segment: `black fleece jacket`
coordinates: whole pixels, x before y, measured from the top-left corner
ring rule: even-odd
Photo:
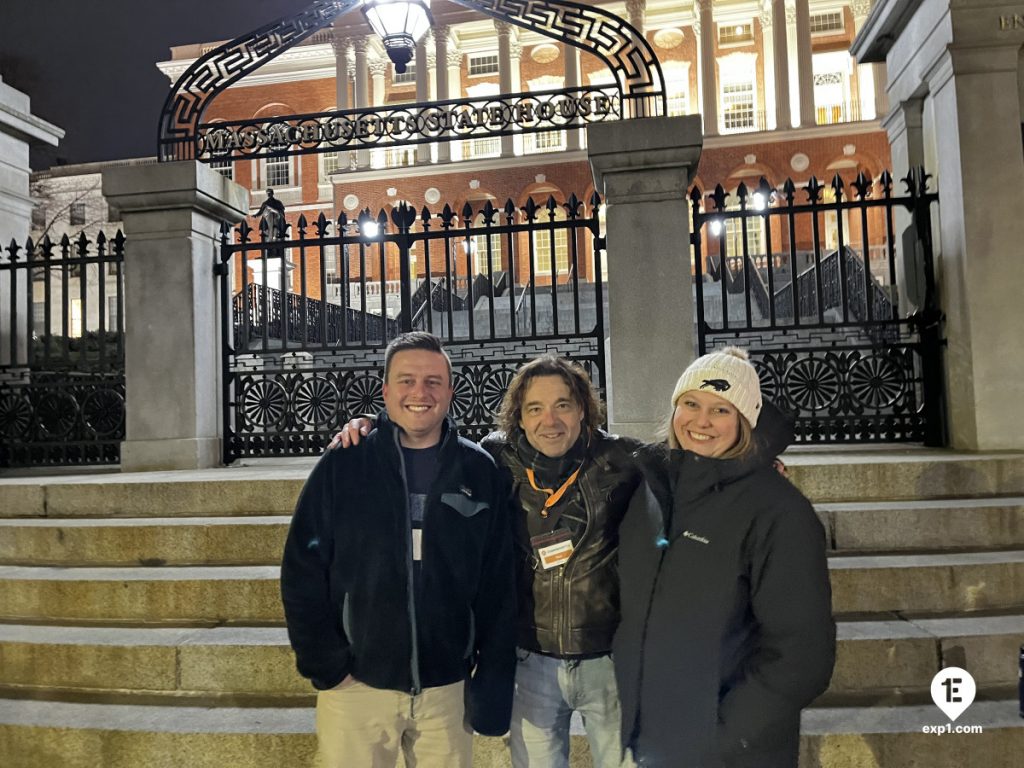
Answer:
[[[645,479],[634,496],[620,530],[619,563],[622,617],[613,648],[623,714],[623,740],[650,766],[678,768],[731,767],[796,768],[801,709],[827,688],[834,662],[835,634],[823,529],[807,499],[771,467],[771,460],[792,435],[773,409],[766,408],[754,433],[760,448],[754,457],[737,460],[708,459],[689,452],[650,448],[637,454]]]
[[[296,654],[297,669],[319,689],[331,689],[350,674],[371,687],[411,692],[468,679],[466,700],[469,722],[480,734],[501,735],[508,729],[515,664],[515,589],[512,539],[507,504],[509,490],[488,454],[470,442],[458,437],[453,421],[446,422],[440,450],[440,471],[427,497],[423,526],[421,568],[413,586],[411,538],[405,478],[397,427],[382,415],[375,430],[355,448],[326,452],[312,472],[301,493],[286,542],[281,571],[281,588],[290,642]]]

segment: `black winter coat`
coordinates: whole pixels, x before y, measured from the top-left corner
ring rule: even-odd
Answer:
[[[501,432],[490,434],[481,443],[511,475],[514,498],[513,522],[519,587],[518,645],[526,649],[560,657],[582,656],[609,653],[619,620],[619,590],[617,566],[618,529],[640,478],[633,454],[640,444],[637,440],[613,436],[595,429],[588,448],[584,465],[575,484],[545,520],[538,514],[548,496],[530,487],[523,464],[512,442]],[[568,504],[584,510],[587,528],[569,560],[562,566],[545,570],[537,560],[530,542],[531,537],[552,531]]]
[[[834,662],[835,634],[823,528],[806,498],[770,465],[780,447],[776,412],[765,411],[755,433],[761,446],[754,459],[718,460],[652,446],[638,454],[645,480],[635,494],[620,531],[621,621],[613,649],[623,716],[623,743],[631,745],[644,766],[680,768],[731,767],[796,768],[801,710],[827,688]]]
[[[396,427],[382,415],[375,431],[354,448],[325,452],[303,488],[287,538],[281,570],[281,587],[290,642],[295,650],[298,670],[319,689],[330,689],[350,674],[371,687],[409,692],[454,683],[467,678],[467,708],[472,728],[487,735],[501,735],[508,729],[515,664],[515,586],[507,485],[490,457],[473,443],[458,437],[453,422],[447,422],[440,451],[440,472],[428,495],[423,523],[421,568],[413,590],[410,524],[404,471]]]

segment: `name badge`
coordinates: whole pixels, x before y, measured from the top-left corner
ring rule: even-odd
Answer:
[[[570,532],[563,529],[532,537],[530,541],[536,556],[544,569],[548,570],[563,565],[571,556],[574,550]]]
[[[412,555],[414,561],[422,561],[422,528],[414,528],[411,530],[412,536]]]

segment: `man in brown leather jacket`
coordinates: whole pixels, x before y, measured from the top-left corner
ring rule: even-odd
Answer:
[[[578,365],[553,355],[543,355],[522,366],[509,384],[499,415],[499,429],[480,442],[502,470],[510,472],[515,500],[513,526],[518,568],[518,659],[510,736],[513,768],[568,768],[570,717],[575,710],[583,720],[595,768],[622,768],[634,765],[628,757],[622,758],[620,708],[611,656],[612,640],[619,621],[619,589],[617,573],[618,528],[640,476],[632,455],[640,442],[609,435],[600,429],[604,409],[586,373]],[[369,420],[351,421],[331,446],[358,441],[371,427]]]
[[[481,443],[510,474],[520,513],[513,520],[519,580],[518,660],[510,737],[513,768],[565,768],[568,764],[570,716],[575,709],[583,720],[595,768],[624,766],[620,741],[620,710],[610,651],[619,616],[617,565],[618,528],[639,478],[631,453],[639,446],[638,441],[610,436],[599,428],[603,420],[602,406],[588,376],[577,364],[547,354],[521,367],[507,389],[499,418],[500,431],[487,436]]]

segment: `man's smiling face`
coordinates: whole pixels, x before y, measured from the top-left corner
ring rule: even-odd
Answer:
[[[531,446],[548,457],[555,458],[565,455],[576,442],[581,433],[584,413],[565,380],[560,375],[544,375],[535,377],[528,382],[523,399],[519,424]]]
[[[383,398],[390,420],[402,428],[401,443],[407,447],[422,449],[439,443],[443,424],[451,402],[453,392],[447,360],[443,354],[428,350],[410,349],[395,353],[390,362],[387,379],[383,387]]]

